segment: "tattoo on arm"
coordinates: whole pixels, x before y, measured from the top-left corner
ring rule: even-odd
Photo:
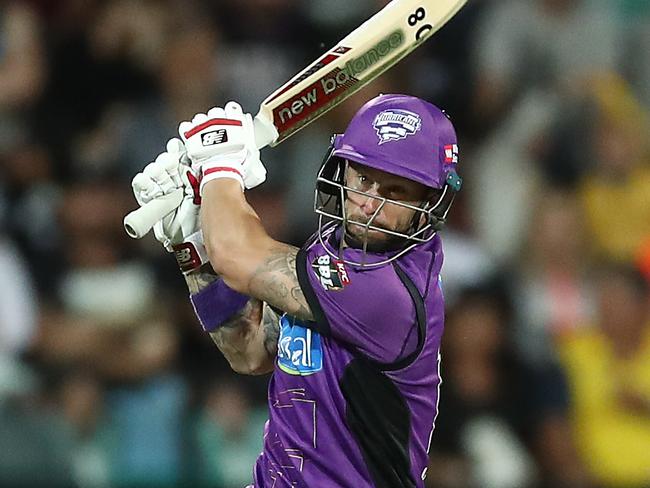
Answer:
[[[279,328],[277,320],[273,321],[271,316],[262,310],[263,305],[261,301],[251,298],[242,311],[235,315],[216,330],[210,333],[210,337],[223,354],[235,371],[244,374],[261,374],[270,372],[273,368],[273,361],[277,352],[277,339],[279,335]]]
[[[210,334],[211,339],[223,354],[235,371],[245,374],[263,374],[271,371],[277,352],[280,330],[278,314],[260,300],[251,298],[243,309]],[[312,315],[298,283],[296,272],[296,257],[298,249],[284,244],[261,266],[256,271],[250,283],[260,289],[259,297],[299,318],[311,320]],[[185,279],[191,294],[198,293],[220,277],[207,262],[201,268],[186,275]]]
[[[302,320],[313,320],[313,315],[298,282],[296,267],[296,259],[298,248],[285,244],[279,244],[269,256],[254,272],[249,283],[249,289],[251,294],[280,309]]]
[[[263,341],[265,350],[269,356],[274,357],[277,355],[278,343],[280,332],[280,326],[279,322],[280,318],[267,304],[264,304],[262,323],[263,331]]]
[[[218,279],[219,277],[214,271],[210,263],[206,263],[197,270],[193,271],[185,276],[186,283],[191,294],[195,294],[198,293],[205,288]]]

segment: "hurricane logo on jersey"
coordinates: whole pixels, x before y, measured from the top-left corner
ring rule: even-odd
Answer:
[[[321,340],[320,334],[307,328],[298,320],[285,314],[280,318],[280,336],[278,340],[278,350],[277,359],[279,368],[286,373],[293,375],[307,376],[322,370],[323,364],[323,358]]]
[[[421,117],[416,113],[405,110],[396,110],[384,110],[375,117],[373,124],[379,138],[379,145],[385,143],[403,139],[418,132],[421,128]]]

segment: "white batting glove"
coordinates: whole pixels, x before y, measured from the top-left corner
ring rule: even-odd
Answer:
[[[158,155],[155,161],[147,165],[142,172],[137,174],[132,181],[132,188],[138,204],[142,206],[152,200],[169,194],[182,187],[184,196],[179,207],[153,226],[155,238],[170,252],[174,252],[180,268],[185,274],[197,268],[207,261],[207,257],[200,228],[199,210],[201,201],[199,193],[199,179],[191,166],[184,145],[181,140],[174,138],[167,143],[167,151]]]
[[[237,180],[244,189],[252,189],[266,180],[266,170],[260,159],[260,154],[255,142],[253,122],[251,115],[243,112],[239,103],[230,101],[222,108],[216,107],[211,109],[205,114],[201,113],[194,116],[191,122],[182,122],[179,127],[179,133],[186,146],[188,157],[192,160],[193,168],[199,170],[201,177],[200,193],[203,194],[203,189],[208,182],[220,178],[231,178]]]

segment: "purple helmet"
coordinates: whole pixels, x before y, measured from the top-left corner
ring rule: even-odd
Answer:
[[[445,113],[430,103],[411,96],[389,94],[376,97],[364,105],[354,116],[344,134],[334,136],[331,147],[319,172],[316,189],[315,210],[320,216],[319,235],[322,241],[323,217],[342,222],[344,232],[348,224],[366,227],[366,242],[362,244],[365,256],[368,230],[380,231],[390,235],[399,243],[398,253],[392,255],[388,261],[397,258],[419,243],[429,241],[446,221],[447,214],[456,194],[460,189],[462,181],[455,171],[458,161],[458,148],[456,134],[451,122]],[[415,181],[431,189],[430,198],[416,207],[403,202],[370,195],[347,186],[344,179],[349,160],[353,162]],[[386,203],[410,208],[414,213],[411,229],[407,232],[398,232],[376,226],[373,221]],[[374,215],[366,222],[355,222],[346,215],[344,201],[349,192],[360,193],[382,201]],[[342,259],[340,247],[338,259]]]
[[[448,172],[454,171],[458,160],[457,137],[453,126],[446,114],[434,105],[413,96],[388,94],[379,96],[371,100],[360,109],[351,121],[344,134],[335,138],[332,156],[349,160],[415,181],[432,188],[442,189],[447,181]]]

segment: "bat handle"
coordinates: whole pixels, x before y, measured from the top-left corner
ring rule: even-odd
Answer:
[[[150,231],[154,224],[176,209],[182,202],[184,192],[182,188],[178,188],[171,193],[153,200],[139,208],[129,213],[124,219],[123,223],[126,233],[133,238],[140,239]]]
[[[253,121],[256,145],[258,149],[262,149],[272,143],[277,139],[279,134],[275,126],[263,112],[259,112],[255,117]]]

